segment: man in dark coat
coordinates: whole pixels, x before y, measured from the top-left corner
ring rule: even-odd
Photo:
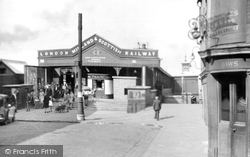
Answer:
[[[156,118],[159,122],[159,115],[161,108],[161,101],[160,101],[158,96],[156,96],[154,101],[153,102],[153,107],[155,111],[155,120]]]
[[[49,108],[49,102],[50,98],[48,94],[45,94],[44,100],[43,103],[44,101],[44,106],[43,106],[45,109],[45,113],[49,113],[50,112],[46,110]]]

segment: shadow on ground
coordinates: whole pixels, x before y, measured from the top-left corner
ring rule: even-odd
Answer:
[[[160,120],[169,119],[175,117],[173,116],[168,116],[160,118]]]
[[[80,123],[78,123],[76,119],[77,115],[77,104],[75,104],[73,109],[69,111],[71,113],[55,113],[53,109],[52,113],[44,113],[44,109],[39,109],[31,108],[31,112],[26,112],[26,109],[18,110],[16,117],[16,121],[14,122],[9,123],[5,125],[1,123],[0,126],[0,135],[1,139],[0,141],[0,145],[15,145],[19,143],[42,135],[47,133],[52,132],[58,129],[61,129],[70,125],[80,125]],[[90,102],[87,108],[85,108],[84,112],[85,118],[91,115],[97,111],[97,109],[90,106],[94,106],[92,102]],[[25,116],[30,114],[31,115],[33,119],[25,118]],[[94,120],[98,120],[100,119],[96,119]]]

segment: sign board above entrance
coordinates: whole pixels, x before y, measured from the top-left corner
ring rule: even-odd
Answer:
[[[247,68],[247,63],[248,65],[247,61],[242,58],[233,58],[229,59],[217,59],[212,62],[208,65],[208,69],[211,71],[222,70],[226,71],[227,70],[234,70],[232,69],[236,70],[245,69]]]
[[[107,50],[111,53],[120,57],[129,58],[129,57],[144,58],[158,58],[158,50],[144,49],[122,49],[108,41],[104,39],[97,35],[94,35],[90,37],[82,42],[82,52],[85,53],[87,49],[96,44]],[[79,46],[77,45],[70,49],[63,49],[43,50],[39,50],[38,52],[38,56],[39,58],[56,57],[64,57],[77,55],[77,54],[79,50]]]

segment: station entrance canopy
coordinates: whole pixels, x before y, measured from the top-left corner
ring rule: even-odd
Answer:
[[[95,34],[82,42],[82,66],[109,66],[114,67],[112,66],[133,67],[140,67],[144,66],[153,67],[160,67],[160,60],[158,56],[158,50],[146,49],[123,49],[110,42],[103,38]],[[78,58],[79,46],[77,45],[73,47],[68,49],[39,50],[38,51],[38,62],[39,66],[45,67],[52,66],[76,66],[77,64]]]

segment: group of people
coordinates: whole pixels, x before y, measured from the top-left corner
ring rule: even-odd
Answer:
[[[49,107],[51,112],[52,111],[53,103],[52,89],[51,89],[49,85],[48,85],[43,89],[39,89],[39,93],[35,96],[33,92],[35,91],[33,89],[28,91],[27,90],[26,101],[26,111],[29,112],[31,107],[35,105],[35,103],[39,103],[42,104],[43,108],[45,108],[45,113],[49,113],[50,112],[46,110],[48,109]],[[35,102],[35,97],[37,97],[38,102]]]
[[[71,85],[69,85],[65,84],[65,85],[61,87],[56,84],[52,87],[51,85],[47,85],[43,88],[39,89],[39,91],[37,95],[37,99],[40,105],[41,106],[45,109],[45,113],[53,112],[52,111],[53,105],[56,100],[58,102],[60,98],[63,98],[63,101],[58,104],[61,105],[66,105],[69,110],[73,108],[74,101],[76,100],[76,96],[74,94],[72,88],[71,90]],[[27,92],[26,101],[27,107],[26,111],[29,112],[31,107],[32,106],[38,102],[35,102],[34,97],[35,97],[33,93],[34,90],[31,90]],[[83,90],[84,103],[87,107],[89,99],[89,95],[93,96],[92,97],[92,100],[95,101],[96,94],[96,90],[94,87],[91,91],[90,89],[89,92],[87,92]]]
[[[51,86],[47,86],[45,90],[45,91],[42,89],[40,89],[39,94],[39,99],[40,103],[42,103],[46,113],[52,112],[53,104],[53,100],[55,100],[55,98],[53,99],[52,91],[50,87]],[[63,95],[63,102],[59,103],[61,105],[67,105],[69,110],[73,108],[73,104],[76,98],[72,90],[65,90],[64,94]],[[159,121],[159,116],[161,108],[161,101],[157,95],[154,100],[152,105],[155,112],[155,117],[153,117]],[[27,107],[26,112],[30,111],[30,108],[33,103],[34,103],[33,90],[32,90],[28,92],[27,91],[26,104],[27,102]],[[88,103],[88,97],[91,93],[93,101],[95,101],[96,93],[96,89],[92,89],[91,91],[82,93],[84,98],[85,104],[87,107]],[[12,97],[13,101],[12,101],[13,103],[16,99],[14,95],[14,93]]]
[[[56,95],[56,93],[53,97],[52,91],[50,87],[51,86],[47,86],[45,92],[41,89],[39,93],[39,99],[42,104],[43,102],[43,108],[45,109],[45,113],[53,112],[52,111],[54,102],[58,100],[58,99],[62,97],[63,99],[63,101],[58,104],[68,105],[67,106],[67,108],[71,110],[73,108],[73,104],[75,100],[75,96],[72,90],[66,90],[66,88],[63,92],[63,95],[61,96]]]

